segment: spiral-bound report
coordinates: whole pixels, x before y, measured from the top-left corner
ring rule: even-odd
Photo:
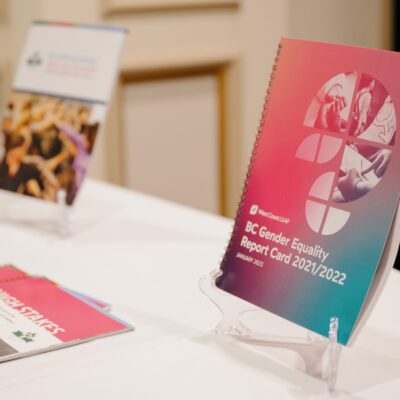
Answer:
[[[133,330],[132,326],[116,317],[107,311],[109,305],[99,300],[75,291],[67,289],[44,277],[30,275],[11,265],[0,265],[0,362],[21,358],[74,345],[98,338]]]
[[[400,190],[398,174],[400,167],[399,141],[396,136],[397,114],[400,109],[400,87],[396,71],[400,66],[400,53],[284,38],[279,46],[266,96],[261,119],[231,237],[221,264],[222,273],[216,283],[219,288],[326,337],[330,318],[334,316],[340,319],[339,342],[346,345],[355,337],[379,295],[394,261],[400,240],[400,228],[396,213]]]

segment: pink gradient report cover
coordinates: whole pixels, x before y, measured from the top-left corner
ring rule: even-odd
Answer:
[[[218,287],[247,301],[327,337],[330,317],[339,317],[338,341],[346,345],[351,336],[380,262],[398,203],[400,190],[399,175],[400,166],[399,145],[396,136],[396,109],[400,111],[399,53],[284,38],[279,48],[267,95],[262,121],[257,137],[234,229],[221,266],[222,274],[217,280]]]

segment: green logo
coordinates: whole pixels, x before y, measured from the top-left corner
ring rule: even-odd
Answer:
[[[42,62],[42,60],[38,52],[36,50],[26,61],[28,65],[33,66],[37,66],[41,64]]]
[[[15,336],[19,337],[19,338],[27,343],[32,342],[33,342],[37,334],[32,332],[23,332],[19,330],[18,331],[12,332]]]

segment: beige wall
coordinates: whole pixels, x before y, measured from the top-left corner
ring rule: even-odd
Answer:
[[[0,87],[4,99],[5,81],[9,80],[7,73],[15,64],[29,24],[32,19],[55,19],[91,22],[102,21],[125,25],[131,29],[123,61],[124,69],[132,71],[142,71],[150,68],[157,69],[183,68],[189,65],[200,66],[209,65],[223,68],[225,76],[224,93],[226,149],[226,179],[227,209],[229,216],[234,213],[251,146],[256,132],[267,82],[278,41],[281,36],[289,36],[382,48],[390,48],[391,20],[390,12],[391,0],[240,0],[238,6],[198,7],[183,9],[143,11],[128,10],[105,16],[102,7],[105,2],[96,0],[0,0],[0,43],[2,50],[0,61],[3,80]],[[117,182],[121,180],[121,168],[118,141],[110,140],[122,126],[115,122],[118,118],[118,110],[116,105],[111,118],[112,124],[99,146],[91,171],[93,176]],[[107,0],[107,4],[135,4],[135,0]]]
[[[327,0],[303,0],[301,1],[291,0],[288,10],[289,34],[296,37],[310,39],[317,39],[323,41],[331,41],[344,44],[364,46],[369,47],[391,49],[392,22],[391,18],[392,6],[392,1],[388,0],[337,0],[333,1]]]

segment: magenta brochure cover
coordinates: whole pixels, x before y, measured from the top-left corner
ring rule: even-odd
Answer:
[[[351,336],[382,256],[398,203],[400,187],[399,174],[400,168],[399,145],[396,135],[396,110],[400,110],[399,53],[291,39],[283,39],[279,47],[266,100],[262,121],[254,148],[234,229],[221,266],[222,274],[216,282],[219,288],[320,334],[327,337],[330,317],[339,317],[338,341],[346,345]]]

